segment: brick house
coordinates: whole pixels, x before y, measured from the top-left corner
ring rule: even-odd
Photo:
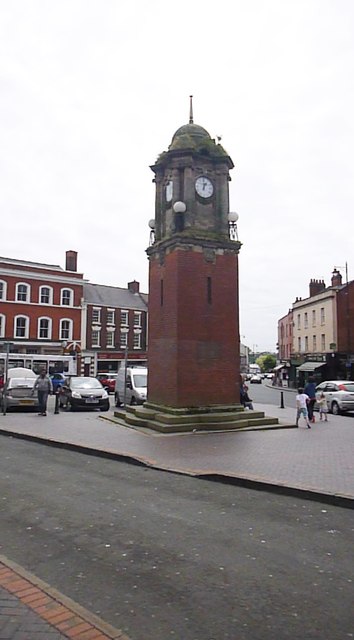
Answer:
[[[77,252],[67,250],[65,269],[58,266],[0,257],[0,342],[11,341],[13,353],[62,354],[64,349],[73,342],[81,343],[81,304],[83,293],[83,275],[77,272]]]
[[[105,372],[116,373],[122,361],[127,357],[129,362],[134,363],[146,364],[147,330],[147,295],[140,293],[139,283],[135,281],[128,283],[127,289],[85,282],[84,286],[83,315],[82,373],[86,375],[94,375]]]
[[[293,325],[293,336],[291,354],[287,361],[290,368],[290,376],[293,386],[298,383],[303,384],[310,375],[315,377],[318,382],[322,380],[353,378],[354,374],[353,360],[354,350],[353,322],[354,318],[354,280],[343,285],[341,273],[335,268],[332,273],[330,286],[326,286],[324,280],[311,279],[309,286],[309,296],[303,299],[298,297],[292,305]],[[279,354],[285,350],[284,337],[279,331]],[[282,318],[278,323],[278,329],[282,324]]]

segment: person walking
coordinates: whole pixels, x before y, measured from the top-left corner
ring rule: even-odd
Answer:
[[[248,392],[248,387],[245,383],[241,376],[240,385],[240,403],[245,407],[243,408],[248,408],[249,410],[253,410],[253,406],[252,401],[249,397]]]
[[[323,392],[321,392],[317,395],[316,399],[319,409],[319,414],[320,420],[321,422],[324,418],[324,421],[328,421],[327,414],[328,414],[328,410],[327,401],[325,396]]]
[[[297,411],[296,418],[296,426],[298,427],[299,420],[302,415],[306,422],[308,428],[311,429],[309,421],[308,413],[308,409],[307,409],[310,399],[308,395],[304,393],[304,388],[298,388],[298,393],[296,397],[296,407]]]
[[[38,415],[46,416],[47,404],[48,395],[53,393],[53,388],[51,380],[43,368],[38,376],[34,385],[34,390],[37,390],[38,394],[38,398],[40,411]]]
[[[308,415],[309,421],[313,423],[315,422],[314,411],[314,407],[316,400],[316,385],[313,377],[309,377],[308,381],[304,389],[304,393],[308,395],[309,399],[308,406]]]

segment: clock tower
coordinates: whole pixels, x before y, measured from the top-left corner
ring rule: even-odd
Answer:
[[[219,413],[239,410],[239,361],[238,253],[241,245],[235,232],[235,215],[229,212],[229,191],[230,171],[234,166],[232,160],[222,146],[213,140],[205,128],[194,124],[191,98],[189,123],[177,129],[167,150],[160,155],[152,168],[156,187],[155,218],[150,224],[152,231],[152,240],[147,251],[149,262],[149,292],[148,401],[145,406],[178,413],[198,412]]]

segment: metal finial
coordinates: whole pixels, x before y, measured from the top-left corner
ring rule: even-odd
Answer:
[[[189,124],[193,124],[193,95],[190,95],[190,111],[189,120]]]

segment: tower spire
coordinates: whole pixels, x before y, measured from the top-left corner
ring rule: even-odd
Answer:
[[[190,109],[189,120],[189,124],[193,124],[193,95],[190,95]]]

